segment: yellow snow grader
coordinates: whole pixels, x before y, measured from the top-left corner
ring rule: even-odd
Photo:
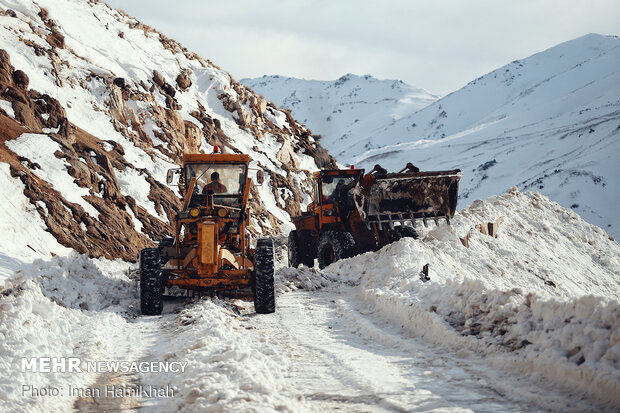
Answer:
[[[163,239],[157,248],[142,249],[140,256],[140,290],[141,312],[146,315],[157,315],[162,313],[164,290],[175,286],[190,291],[252,294],[256,313],[271,313],[275,311],[273,242],[270,238],[258,238],[255,248],[250,248],[249,238],[246,232],[249,216],[246,208],[252,180],[248,176],[249,155],[229,154],[214,153],[210,154],[184,154],[182,168],[168,170],[168,185],[177,183],[184,194],[182,208],[176,215],[174,236]],[[257,175],[257,181],[262,184],[262,170]]]
[[[335,261],[369,251],[375,251],[390,243],[405,237],[418,238],[414,228],[416,220],[422,220],[426,227],[431,219],[437,224],[439,219],[445,219],[448,223],[455,213],[458,195],[458,185],[462,175],[461,170],[422,172],[409,162],[406,167],[397,173],[389,173],[377,164],[370,173],[365,174],[363,169],[327,170],[316,172],[314,176],[313,201],[302,215],[292,219],[296,229],[288,234],[288,252],[289,266],[296,267],[302,264],[313,268],[314,259],[318,258],[319,267],[323,268]]]

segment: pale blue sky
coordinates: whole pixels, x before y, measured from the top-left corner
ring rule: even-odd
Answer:
[[[463,86],[468,82],[515,59],[523,58],[563,42],[588,33],[620,35],[620,0],[423,0],[290,0],[286,1],[264,0],[104,0],[109,4],[148,24],[231,73],[237,79],[275,74],[310,79],[333,80],[346,73],[369,74],[382,79],[398,79],[437,94],[445,95]]]

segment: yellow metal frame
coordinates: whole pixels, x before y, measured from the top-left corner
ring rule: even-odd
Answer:
[[[244,289],[249,288],[253,269],[253,263],[248,257],[252,251],[249,248],[245,232],[248,218],[240,223],[238,233],[234,234],[220,234],[221,230],[227,222],[234,222],[235,219],[227,217],[209,216],[206,220],[202,213],[199,217],[178,219],[175,229],[176,247],[176,258],[172,258],[168,263],[166,269],[169,273],[168,286],[174,285],[188,289],[229,290]],[[246,205],[249,197],[251,181],[247,176],[247,169],[251,158],[244,154],[184,154],[183,159],[183,170],[187,164],[201,163],[246,164],[246,184],[244,188],[242,205]],[[188,210],[196,179],[192,178],[190,182],[183,201],[183,212]],[[189,225],[193,223],[197,223],[197,233],[193,235],[186,233],[184,241],[180,242],[180,233],[183,225]],[[218,208],[213,206],[212,198],[208,198],[207,205],[200,206],[201,211],[209,215],[213,215],[214,210]],[[237,248],[241,253],[236,256],[226,246]],[[224,264],[229,265],[235,269],[221,269]],[[181,257],[181,248],[188,251],[185,255]]]

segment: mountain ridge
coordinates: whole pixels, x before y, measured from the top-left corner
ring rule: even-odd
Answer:
[[[259,93],[267,96],[280,106],[290,109],[292,114],[304,124],[312,124],[315,131],[322,136],[321,142],[337,158],[341,151],[354,145],[359,136],[368,129],[373,129],[387,121],[395,121],[411,111],[420,109],[435,101],[439,97],[423,89],[411,86],[400,80],[379,80],[370,75],[359,76],[349,73],[333,81],[307,80],[281,76],[267,76],[251,79],[241,79],[240,81]]]
[[[341,163],[371,168],[377,163],[390,170],[399,170],[409,161],[426,170],[461,168],[465,175],[461,182],[460,207],[466,206],[474,200],[501,193],[516,184],[522,190],[537,190],[566,207],[572,208],[589,221],[606,229],[615,237],[620,236],[620,221],[607,207],[620,201],[620,193],[611,182],[620,172],[617,161],[620,157],[619,131],[620,119],[620,41],[616,36],[588,34],[503,66],[470,82],[462,88],[395,120],[386,119],[365,130],[348,144],[335,149],[324,137],[322,141]],[[321,128],[307,122],[316,133],[321,134]]]

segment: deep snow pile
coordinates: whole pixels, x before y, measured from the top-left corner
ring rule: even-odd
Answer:
[[[288,385],[283,375],[288,363],[287,355],[279,354],[268,331],[248,333],[246,329],[254,328],[243,319],[234,305],[217,300],[204,300],[185,308],[163,325],[163,330],[168,338],[154,349],[158,359],[186,361],[188,368],[185,374],[172,374],[152,373],[143,375],[142,382],[162,387],[169,386],[179,390],[175,397],[160,400],[155,409],[162,412],[179,411],[194,412],[217,411],[239,411],[247,409],[254,411],[300,411],[302,399],[296,400],[279,393]],[[247,302],[239,302],[240,307],[247,306]]]
[[[423,241],[404,239],[381,250],[332,264],[319,275],[315,270],[302,268],[303,277],[316,278],[315,285],[321,284],[325,276],[337,281],[357,284],[353,294],[367,308],[411,334],[457,350],[468,350],[485,357],[495,365],[523,372],[540,374],[546,379],[609,403],[620,404],[620,305],[617,300],[620,295],[620,247],[599,228],[585,222],[575,214],[537,193],[519,193],[514,187],[509,193],[478,202],[456,215],[452,229],[444,226],[429,230]],[[476,224],[492,221],[501,216],[505,217],[496,239],[474,230]],[[430,263],[431,282],[424,283],[418,275],[425,263]],[[471,230],[470,248],[464,247],[459,239]]]
[[[21,387],[27,385],[40,389],[49,386],[87,386],[96,379],[95,373],[84,371],[80,373],[44,373],[22,372],[21,358],[46,357],[80,357],[83,361],[108,360],[120,343],[131,346],[132,336],[119,338],[125,320],[121,314],[135,302],[135,289],[132,282],[124,275],[129,265],[120,261],[92,260],[85,256],[73,253],[66,257],[56,257],[48,262],[37,260],[5,282],[0,291],[0,369],[3,373],[0,379],[0,410],[8,412],[19,406],[28,411],[70,411],[75,398],[64,396],[33,397]]]
[[[289,359],[276,351],[268,332],[247,333],[251,323],[238,311],[250,312],[252,306],[249,302],[212,300],[206,299],[181,303],[185,308],[169,317],[137,317],[139,304],[136,281],[128,278],[128,271],[132,266],[119,260],[90,259],[86,256],[73,253],[66,257],[54,257],[50,261],[36,260],[0,285],[0,368],[4,373],[0,379],[0,411],[69,411],[75,407],[76,396],[68,394],[68,388],[95,388],[99,383],[130,387],[140,384],[161,388],[167,386],[174,391],[172,397],[140,400],[156,411],[226,411],[251,407],[257,411],[300,411],[302,400],[279,394],[288,385],[283,374]],[[35,357],[78,357],[84,364],[90,361],[132,361],[181,362],[187,369],[182,373],[138,372],[132,377],[89,372],[73,373],[38,373],[21,371],[22,358],[30,359]],[[48,388],[60,389],[60,396],[33,396],[23,385],[31,386],[38,390]]]

